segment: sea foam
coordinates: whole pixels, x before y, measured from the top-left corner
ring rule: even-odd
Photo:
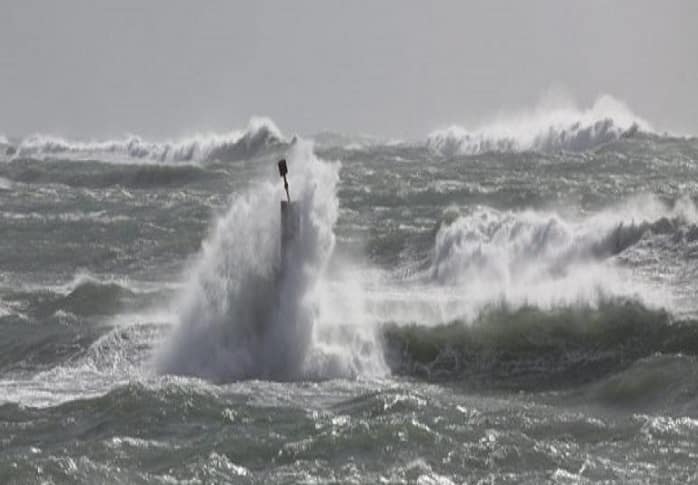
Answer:
[[[652,132],[652,127],[648,122],[636,115],[623,103],[607,94],[598,98],[591,108],[581,109],[570,103],[556,106],[542,105],[534,110],[513,115],[502,116],[494,122],[486,124],[472,130],[456,125],[432,132],[427,139],[427,147],[436,152],[448,156],[460,154],[474,154],[486,152],[551,151],[583,151],[625,136],[631,136],[639,131]]]
[[[37,134],[26,137],[16,147],[15,158],[25,157],[45,159],[56,158],[66,158],[83,159],[108,157],[123,160],[133,159],[141,161],[176,162],[193,162],[215,160],[238,160],[253,156],[267,148],[283,146],[288,141],[275,124],[269,118],[253,117],[246,129],[224,133],[201,134],[176,140],[158,142],[146,140],[136,135],[132,135],[116,139],[97,141],[88,141],[72,140],[56,136]]]

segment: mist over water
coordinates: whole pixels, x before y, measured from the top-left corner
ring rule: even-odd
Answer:
[[[0,482],[271,482],[326,481],[456,483],[503,477],[514,482],[695,480],[698,336],[698,211],[698,142],[661,134],[620,102],[603,96],[590,108],[549,106],[475,127],[436,131],[422,140],[393,140],[329,132],[306,138],[285,134],[270,120],[254,119],[246,130],[163,142],[146,141],[136,136],[116,140],[84,141],[37,135],[0,142],[0,326],[5,337],[0,344]],[[275,164],[282,157],[288,160],[290,195],[299,213],[299,231],[281,259],[280,202],[286,197]]]

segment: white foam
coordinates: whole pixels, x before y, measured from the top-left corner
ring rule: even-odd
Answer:
[[[494,121],[471,130],[455,125],[432,132],[427,139],[427,146],[437,152],[445,155],[464,154],[475,154],[490,151],[550,151],[563,150],[578,151],[585,150],[616,139],[635,130],[646,132],[653,131],[649,123],[635,114],[622,102],[608,95],[603,95],[597,99],[591,108],[581,110],[571,102],[541,103],[535,110],[501,116]]]
[[[133,134],[119,139],[86,141],[72,140],[50,135],[37,134],[24,138],[17,147],[16,157],[29,157],[48,158],[61,157],[78,159],[116,157],[118,161],[139,160],[146,160],[162,162],[193,162],[214,159],[226,160],[231,157],[254,154],[258,150],[266,146],[282,143],[286,143],[286,139],[271,119],[260,117],[252,117],[246,130],[241,130],[224,133],[215,133],[199,134],[181,139],[159,142],[145,140]]]
[[[392,281],[375,276],[367,278],[368,305],[374,320],[434,325],[460,319],[474,319],[486,306],[504,303],[513,306],[529,304],[544,308],[582,303],[593,305],[606,298],[615,297],[637,298],[648,306],[673,308],[677,303],[670,288],[660,281],[650,282],[618,262],[614,255],[633,242],[632,237],[642,238],[647,230],[644,225],[667,219],[690,225],[698,223],[695,204],[687,196],[672,204],[666,204],[653,195],[638,196],[590,216],[571,217],[545,211],[500,211],[486,207],[476,207],[440,228],[436,236],[430,266],[407,279]],[[622,240],[627,236],[623,229],[631,234],[630,242]]]

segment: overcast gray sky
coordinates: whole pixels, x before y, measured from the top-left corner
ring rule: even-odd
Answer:
[[[244,127],[251,115],[269,115],[285,133],[309,133],[325,130],[419,138],[438,126],[453,123],[472,125],[494,113],[530,107],[551,87],[568,91],[582,107],[590,105],[598,94],[611,93],[660,129],[698,134],[698,1],[531,1],[527,2],[365,1],[229,1],[183,2],[166,0],[113,2],[0,0],[0,133],[20,135],[38,131],[74,137],[109,137],[129,132],[151,137],[174,137],[198,131],[223,131]]]

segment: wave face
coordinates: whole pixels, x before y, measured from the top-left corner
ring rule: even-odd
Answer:
[[[134,299],[136,295],[126,287],[122,286],[116,282],[103,282],[88,275],[79,275],[67,294],[58,294],[56,298],[48,298],[40,307],[41,313],[52,314],[62,311],[70,312],[77,315],[108,315],[124,307],[129,301]]]
[[[373,341],[360,342],[362,336],[355,331],[352,336],[363,348],[367,345],[375,349],[375,355],[357,356],[352,347],[338,345],[346,335],[321,328],[323,320],[320,284],[335,244],[334,226],[338,209],[336,194],[339,165],[319,161],[312,152],[312,146],[300,141],[288,155],[288,164],[291,171],[290,186],[300,214],[299,235],[287,249],[287,263],[282,266],[280,259],[280,220],[269,214],[278,214],[277,203],[283,196],[278,186],[266,183],[234,199],[227,214],[218,221],[212,235],[204,245],[199,261],[192,270],[193,276],[188,282],[177,311],[181,321],[169,342],[157,357],[157,366],[161,372],[199,376],[219,381],[248,378],[291,379],[352,375],[381,367],[378,345]]]
[[[44,135],[34,135],[26,138],[13,148],[13,158],[31,158],[50,159],[59,158],[98,159],[106,157],[164,162],[233,161],[252,157],[264,150],[284,146],[287,141],[273,122],[266,118],[252,118],[246,130],[220,134],[200,135],[175,141],[158,143],[144,140],[137,136],[131,136],[121,139],[89,142],[79,141]]]
[[[562,150],[567,151],[585,151],[606,143],[634,135],[638,132],[653,132],[649,123],[634,114],[622,103],[607,95],[599,98],[590,109],[582,110],[573,107],[559,108],[540,108],[532,113],[507,118],[471,131],[459,126],[452,126],[446,129],[433,132],[427,139],[427,147],[443,156],[470,155],[488,152],[513,152],[530,151],[553,152]]]
[[[694,321],[674,322],[665,311],[648,309],[641,304],[630,300],[609,300],[593,306],[582,304],[543,310],[532,305],[515,309],[505,306],[493,307],[481,312],[473,322],[457,322],[437,327],[409,326],[386,326],[384,333],[389,361],[394,372],[434,380],[467,380],[471,385],[538,389],[575,386],[626,368],[634,362],[660,352],[698,356],[698,327]]]

